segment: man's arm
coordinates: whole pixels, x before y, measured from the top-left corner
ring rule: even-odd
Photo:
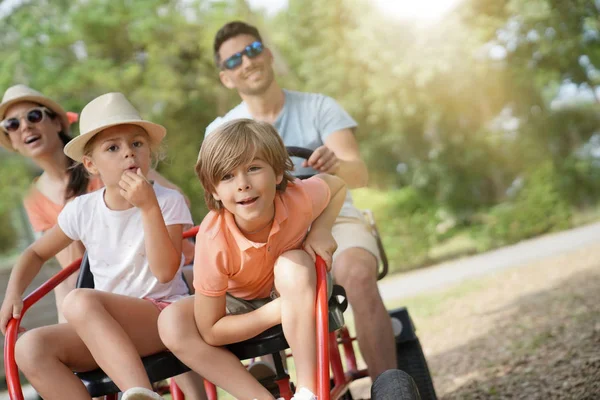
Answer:
[[[343,179],[350,189],[362,187],[366,186],[368,182],[368,173],[366,165],[360,156],[359,148],[353,132],[349,127],[332,133],[325,140],[325,145],[315,149],[310,159],[304,162],[302,166],[309,166],[322,173],[327,173],[335,175]]]

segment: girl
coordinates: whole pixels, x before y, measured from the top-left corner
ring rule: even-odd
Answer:
[[[49,230],[57,223],[57,218],[67,202],[79,195],[95,191],[104,185],[98,176],[89,178],[83,167],[73,168],[74,161],[66,156],[63,151],[64,146],[71,140],[69,119],[66,112],[58,103],[46,96],[24,85],[16,85],[7,89],[0,104],[0,118],[1,122],[0,145],[10,151],[14,151],[31,160],[43,170],[41,176],[35,179],[24,201],[24,206],[34,231],[40,234]],[[82,257],[85,250],[78,240],[56,254],[56,259],[63,268]],[[64,322],[61,311],[61,304],[67,293],[75,287],[76,275],[73,275],[55,289],[56,302],[59,322]],[[179,189],[152,169],[147,176],[168,188]],[[193,256],[193,246],[187,245],[184,241],[184,250],[189,261]]]
[[[164,127],[141,119],[134,107],[119,93],[110,93],[94,99],[81,113],[81,134],[66,145],[64,151],[67,156],[82,164],[89,173],[102,179],[106,188],[76,198],[65,206],[58,218],[58,224],[25,250],[12,272],[0,313],[0,328],[4,334],[9,317],[19,318],[22,305],[21,295],[45,262],[75,241],[80,240],[87,249],[96,289],[75,289],[64,298],[63,311],[67,323],[39,328],[27,333],[17,341],[15,360],[30,382],[44,399],[91,399],[85,387],[72,372],[102,368],[124,392],[123,399],[162,399],[152,391],[140,358],[166,349],[158,335],[157,320],[161,310],[188,293],[181,275],[182,256],[181,249],[183,228],[193,222],[183,196],[177,192],[149,182],[145,177],[150,170],[152,150],[156,150],[166,132]]]

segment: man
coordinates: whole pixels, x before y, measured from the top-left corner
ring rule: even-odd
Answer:
[[[232,119],[251,118],[273,124],[282,137],[286,146],[299,146],[315,150],[308,161],[296,161],[296,174],[321,172],[336,175],[344,180],[351,189],[366,186],[368,177],[366,166],[361,159],[353,130],[358,125],[332,98],[319,94],[294,92],[282,89],[274,79],[273,54],[263,44],[257,28],[238,21],[228,23],[217,32],[214,42],[215,61],[220,70],[220,80],[227,88],[236,90],[243,101],[223,117],[218,118],[205,129],[207,135],[221,124]],[[346,289],[349,302],[353,310],[360,349],[373,379],[386,370],[396,368],[395,342],[391,322],[379,293],[376,280],[379,253],[376,241],[365,223],[359,210],[353,206],[349,192],[345,203],[333,229],[333,235],[338,244],[333,263],[334,280]]]

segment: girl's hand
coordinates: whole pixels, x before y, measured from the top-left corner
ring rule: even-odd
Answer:
[[[322,257],[325,262],[327,267],[327,271],[331,270],[333,254],[337,248],[337,244],[332,235],[331,230],[320,229],[311,229],[306,238],[303,245],[304,250],[310,255],[313,261],[316,262],[316,254]]]
[[[151,184],[143,175],[139,167],[136,172],[126,171],[122,174],[119,184],[121,188],[120,193],[130,204],[142,210],[147,210],[158,205],[157,199]]]
[[[11,318],[19,319],[21,317],[21,313],[23,306],[23,302],[20,296],[15,296],[7,295],[4,300],[0,309],[0,330],[3,336],[6,334],[7,325]],[[24,329],[19,330],[23,331]]]

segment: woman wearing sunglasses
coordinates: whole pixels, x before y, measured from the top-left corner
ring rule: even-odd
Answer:
[[[35,179],[24,200],[24,205],[34,231],[41,234],[56,224],[58,215],[67,201],[77,196],[97,189],[103,186],[99,179],[90,180],[83,170],[73,167],[73,161],[63,153],[63,147],[72,139],[69,135],[70,122],[64,109],[51,99],[24,85],[16,85],[6,91],[0,104],[0,145],[8,150],[17,152],[30,159],[42,169],[43,173]],[[57,255],[56,259],[63,268],[83,255],[84,249],[80,242],[75,242]],[[77,276],[73,275],[55,289],[56,302],[60,322],[64,322],[60,305],[68,292],[74,288]]]
[[[65,155],[63,148],[73,138],[69,135],[70,123],[67,113],[59,104],[35,90],[23,85],[16,85],[6,90],[0,104],[0,146],[30,159],[43,170],[42,174],[34,180],[24,200],[24,205],[34,231],[41,234],[56,225],[59,214],[67,202],[80,195],[94,191],[104,186],[99,178],[89,178],[84,168],[76,167],[74,161]],[[200,400],[206,399],[202,378],[193,373],[187,373],[177,378],[177,384],[185,392],[186,398]],[[81,242],[75,242],[56,255],[57,262],[64,268],[82,256],[85,250]],[[75,274],[54,289],[59,321],[64,322],[61,310],[61,304],[66,295],[75,287],[77,275]],[[163,186],[181,191],[180,189],[152,169],[147,176]],[[194,245],[186,240],[182,247],[187,263],[193,258]]]
[[[24,205],[34,232],[43,233],[56,224],[58,215],[68,200],[103,187],[101,180],[97,178],[90,179],[82,167],[74,167],[74,162],[64,154],[63,148],[72,139],[69,135],[70,122],[66,112],[58,103],[38,92],[24,85],[16,85],[7,89],[0,104],[0,146],[29,158],[43,170],[42,174],[34,180],[29,191],[24,200]],[[55,256],[63,268],[82,256],[84,249],[80,242],[76,242]],[[59,321],[63,320],[60,306],[64,297],[75,286],[76,276],[73,276],[56,288],[55,292]],[[148,176],[163,186],[179,190],[176,186],[152,170]],[[193,245],[187,241],[184,250],[187,261],[193,257]]]

